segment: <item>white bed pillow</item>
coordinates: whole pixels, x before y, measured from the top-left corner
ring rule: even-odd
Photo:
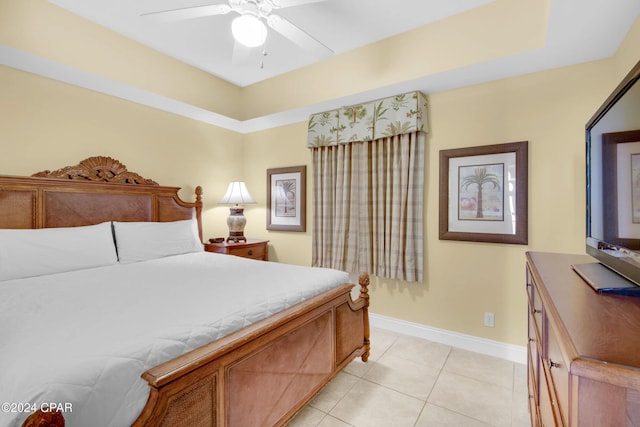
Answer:
[[[196,252],[202,252],[204,248],[199,236],[196,219],[170,222],[113,222],[119,262],[128,263],[149,260],[174,255]]]
[[[75,227],[30,229],[0,229],[0,281],[65,272],[116,264],[117,258],[113,237],[111,222],[107,222],[95,225]]]

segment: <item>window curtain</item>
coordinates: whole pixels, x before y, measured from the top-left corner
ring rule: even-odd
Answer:
[[[361,105],[312,116],[309,123],[310,134],[308,142],[313,158],[313,247],[312,264],[352,272],[366,271],[376,276],[407,281],[423,281],[423,198],[425,127],[426,100],[419,91]]]

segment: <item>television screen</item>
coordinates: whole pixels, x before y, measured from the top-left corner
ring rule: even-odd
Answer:
[[[595,257],[603,265],[637,284],[640,284],[640,83],[636,83],[640,76],[640,61],[616,89],[588,123],[586,127],[587,157],[587,253]],[[600,287],[607,290],[607,283],[602,283]]]

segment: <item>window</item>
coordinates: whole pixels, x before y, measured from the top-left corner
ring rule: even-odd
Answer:
[[[313,265],[355,272],[366,271],[375,276],[408,281],[423,281],[423,210],[424,156],[425,136],[421,119],[425,111],[417,105],[426,109],[426,102],[421,94],[416,92],[359,106],[313,116],[310,121],[310,137],[313,162]],[[356,128],[368,137],[341,138]],[[348,125],[340,125],[340,118],[346,118]],[[330,129],[324,133],[315,127]],[[392,120],[399,117],[405,120]]]

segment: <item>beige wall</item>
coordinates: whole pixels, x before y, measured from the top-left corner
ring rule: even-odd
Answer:
[[[201,185],[205,190],[205,231],[210,234],[222,235],[227,233],[225,219],[229,212],[216,203],[226,189],[226,183],[233,174],[242,175],[242,135],[192,120],[91,91],[0,66],[0,172],[7,175],[27,175],[46,169],[54,169],[75,164],[82,159],[96,155],[110,156],[123,162],[130,170],[163,184],[184,187],[179,194],[186,200],[194,200],[194,186]]]
[[[628,72],[638,61],[640,54],[640,18],[638,18],[626,36],[618,50],[613,58],[616,68],[616,83],[622,80]]]
[[[245,180],[252,195],[256,198],[257,204],[246,207],[245,212],[248,222],[244,234],[270,239],[270,260],[305,265],[311,265],[311,201],[312,191],[311,180],[312,176],[310,152],[305,148],[307,126],[306,122],[245,135],[244,145]],[[266,230],[266,169],[301,165],[307,165],[307,208],[308,216],[306,232],[287,232]]]
[[[127,84],[235,118],[240,115],[241,107],[239,99],[241,89],[209,74],[152,50],[56,6],[46,0],[0,0],[0,44],[19,49],[72,67]]]
[[[247,118],[259,116],[351,95],[403,81],[407,81],[538,48],[544,46],[549,0],[497,0],[488,4],[373,44],[368,45],[322,62],[248,87],[242,94]]]
[[[637,60],[640,43],[640,20],[635,23],[616,55],[610,59],[521,76],[429,95],[429,124],[431,131],[427,139],[425,190],[425,281],[419,284],[374,279],[371,292],[372,312],[408,321],[518,345],[526,345],[526,298],[524,290],[525,251],[539,251],[585,253],[585,152],[584,125]],[[439,150],[529,140],[529,244],[525,246],[446,241],[438,240],[438,212]],[[306,123],[301,123],[245,136],[245,166],[247,184],[256,197],[266,197],[264,172],[267,168],[305,164],[311,171],[310,154],[305,147]],[[273,232],[254,227],[251,231],[271,240],[279,261],[306,264],[311,262],[311,234]],[[482,325],[484,311],[495,313],[495,328],[487,328]],[[250,223],[265,221],[262,208],[248,213]],[[309,176],[308,191],[312,184]]]
[[[428,95],[430,131],[428,138],[425,185],[425,282],[417,284],[375,280],[371,291],[372,312],[405,320],[518,345],[525,345],[526,323],[524,282],[524,251],[584,252],[584,124],[637,59],[640,26],[637,22],[615,58],[528,75]],[[266,231],[266,169],[307,164],[307,212],[311,213],[311,156],[305,146],[306,122],[243,135],[105,95],[0,66],[0,173],[23,176],[44,169],[66,166],[92,155],[107,155],[121,160],[132,170],[163,184],[183,186],[182,196],[190,200],[195,184],[205,188],[205,237],[226,236],[227,207],[216,205],[229,180],[244,179],[258,204],[245,206],[248,219],[247,236],[269,238],[271,260],[306,265],[311,261],[311,217],[304,233]],[[327,92],[312,84],[305,94],[280,91],[282,78],[242,90],[162,56],[56,8],[44,0],[0,1],[0,39],[1,43],[197,105],[235,118],[240,114],[234,100],[256,100],[252,116],[321,101],[325,96],[338,97],[408,78],[437,70],[432,63],[367,75],[357,73],[340,82],[327,76],[342,75],[342,65],[374,54],[371,46],[354,53],[354,57],[335,58],[340,74],[326,64],[300,71],[299,77],[313,83],[315,74],[332,83]],[[529,140],[529,246],[438,241],[438,151],[443,149]],[[547,2],[527,0],[512,12],[530,11],[544,21]],[[495,328],[482,327],[483,312],[495,312]],[[460,58],[448,58],[438,69],[460,66]],[[94,40],[99,40],[106,55],[90,51]],[[498,1],[492,7],[510,8],[513,2]],[[508,53],[513,46],[503,45],[497,55]],[[482,57],[471,57],[476,62],[490,57],[490,50]],[[385,52],[398,51],[386,41]],[[537,34],[529,49],[541,42]],[[154,77],[146,80],[147,70],[153,70]],[[419,29],[432,35],[435,28]],[[189,76],[177,80],[175,74]],[[464,15],[459,25],[470,18]]]
[[[419,291],[412,290],[412,284],[378,287],[372,298],[379,297],[384,306],[380,308],[374,303],[374,311],[394,317],[404,312],[404,319],[464,333],[521,345],[526,344],[526,299],[524,289],[524,254],[525,250],[568,252],[584,252],[584,214],[584,125],[603,98],[599,94],[607,91],[609,86],[601,81],[608,71],[607,63],[593,63],[514,78],[436,94],[430,96],[432,134],[429,140],[426,210],[427,259],[427,278]],[[529,140],[529,246],[438,241],[438,152],[443,149]],[[495,313],[495,328],[485,328],[482,324],[484,311]]]
[[[524,253],[528,250],[584,253],[584,124],[613,87],[602,77],[614,73],[612,61],[601,61],[582,65],[528,75],[429,95],[429,122],[431,130],[427,140],[425,190],[425,281],[421,283],[374,280],[371,294],[372,312],[408,321],[518,345],[526,344],[526,302],[524,288]],[[446,149],[518,141],[529,140],[529,246],[446,241],[438,240],[438,210],[439,150]],[[305,163],[311,170],[310,155],[305,146],[306,127],[304,123],[249,135],[245,139],[245,178],[255,197],[265,197],[265,169]],[[253,228],[252,233],[270,239],[281,261],[308,264],[310,259],[311,234],[279,233]],[[482,326],[484,311],[495,313],[495,328]],[[248,218],[251,226],[265,221],[261,210]]]

